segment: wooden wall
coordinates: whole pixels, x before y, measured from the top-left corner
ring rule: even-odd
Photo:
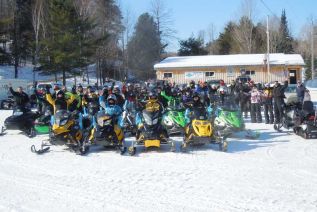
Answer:
[[[193,79],[195,81],[201,81],[216,80],[223,79],[228,84],[231,80],[235,80],[241,74],[240,70],[243,69],[255,71],[255,75],[250,75],[251,79],[255,82],[260,82],[262,83],[274,81],[280,81],[282,82],[289,78],[289,74],[288,70],[297,70],[297,80],[301,80],[302,76],[301,77],[301,72],[302,66],[270,66],[270,74],[268,75],[266,67],[262,66],[244,66],[242,67],[233,67],[233,76],[227,76],[227,67],[217,67],[195,68],[197,67],[189,68],[162,69],[157,70],[157,79],[163,80],[164,73],[173,73],[173,77],[165,79],[166,80],[180,84],[184,83],[188,83],[191,79],[185,79],[185,72],[213,72],[215,73],[213,77],[205,77],[205,73],[201,79]]]

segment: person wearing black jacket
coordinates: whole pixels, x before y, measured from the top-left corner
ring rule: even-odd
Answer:
[[[279,124],[282,118],[283,114],[283,109],[285,104],[284,102],[285,94],[285,90],[288,86],[288,81],[285,81],[283,86],[277,81],[275,81],[275,84],[273,90],[274,109],[275,121],[276,124]]]
[[[10,92],[13,96],[15,100],[15,106],[14,104],[15,109],[21,109],[22,111],[26,111],[26,106],[28,102],[29,104],[29,99],[28,95],[24,92],[22,87],[18,87],[17,91],[14,91],[10,82],[9,86],[9,90]]]

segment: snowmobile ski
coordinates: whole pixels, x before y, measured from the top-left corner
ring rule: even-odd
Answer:
[[[44,149],[42,145],[41,148],[42,149],[37,150],[34,144],[33,146],[32,144],[31,148],[31,152],[38,154],[42,154],[48,152],[50,149],[50,147],[46,147]]]

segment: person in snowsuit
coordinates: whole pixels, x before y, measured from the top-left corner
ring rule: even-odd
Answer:
[[[53,99],[49,89],[50,89],[48,85],[46,88],[46,100],[53,106],[54,110],[54,115],[57,111],[62,110],[68,110],[69,105],[74,101],[74,97],[72,96],[68,99],[65,98],[65,95],[63,91],[62,90],[58,91],[56,95],[56,99]]]
[[[203,110],[207,108],[205,106],[201,101],[201,99],[199,94],[198,93],[194,93],[193,96],[193,101],[191,105],[186,109],[185,114],[185,120],[188,126],[191,122],[192,116],[192,111],[193,113],[194,109],[199,109]],[[209,106],[207,110],[209,117],[211,117],[211,110],[208,109],[210,108]]]
[[[241,113],[244,113],[244,118],[247,118],[248,116],[249,109],[248,107],[250,99],[250,92],[251,90],[249,86],[247,85],[243,85],[242,83],[241,87],[240,96],[240,103]]]
[[[220,84],[218,89],[217,92],[220,98],[221,104],[224,104],[225,100],[225,98],[228,94],[228,89],[223,80],[220,80]]]
[[[251,91],[250,91],[251,109],[251,123],[260,123],[262,122],[261,109],[261,94],[256,86],[253,86]]]
[[[266,124],[272,124],[274,123],[273,106],[273,88],[271,88],[269,83],[266,83],[264,88],[263,90],[262,97],[262,101],[264,108],[265,125]]]
[[[106,102],[101,99],[99,99],[100,101],[99,103],[101,107],[105,110],[107,114],[111,115],[115,120],[120,128],[124,127],[123,126],[122,112],[123,112],[120,106],[118,106],[116,102],[117,100],[115,95],[113,94],[111,94],[107,97]]]
[[[285,104],[284,100],[285,96],[285,90],[288,86],[288,81],[285,81],[283,86],[277,81],[275,81],[275,84],[273,90],[274,109],[275,121],[276,124],[279,124],[281,120],[283,115],[283,111]]]
[[[299,81],[297,82],[296,91],[297,97],[299,102],[302,104],[305,96],[305,91],[307,90],[306,88],[301,81]]]
[[[82,104],[84,112],[84,116],[88,116],[91,118],[99,111],[100,107],[99,102],[99,98],[97,94],[95,92],[93,87],[89,86],[88,85],[86,94],[83,96],[82,100]]]
[[[123,106],[125,102],[125,100],[120,91],[120,88],[117,86],[115,86],[113,90],[113,94],[115,95],[117,100],[116,99],[116,104],[122,108],[123,108]]]
[[[27,94],[24,92],[22,87],[18,87],[16,92],[13,89],[11,83],[9,85],[9,90],[12,95],[13,95],[15,102],[14,106],[14,110],[19,109],[24,112],[26,112],[28,111],[27,107],[26,107],[29,102],[29,98]]]

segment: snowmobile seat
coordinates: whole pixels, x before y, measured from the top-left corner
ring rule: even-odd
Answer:
[[[311,115],[315,115],[315,113],[314,106],[312,101],[304,101],[303,103],[302,110],[300,114],[301,114],[301,117],[305,119],[307,116]]]

